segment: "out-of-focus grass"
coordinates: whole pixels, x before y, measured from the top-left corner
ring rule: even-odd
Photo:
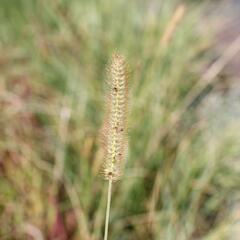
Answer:
[[[0,127],[0,239],[7,239],[91,239],[101,239],[104,221],[105,201],[105,184],[97,174],[102,158],[101,152],[98,146],[98,136],[103,114],[105,67],[110,56],[116,50],[126,55],[130,66],[131,109],[130,114],[130,141],[129,154],[125,176],[116,186],[113,196],[113,200],[110,233],[110,239],[211,239],[224,229],[226,237],[232,223],[227,210],[238,191],[240,176],[235,160],[239,155],[239,133],[237,124],[212,131],[211,121],[200,117],[195,103],[195,108],[184,108],[184,102],[188,94],[200,78],[200,70],[207,60],[203,54],[207,46],[207,41],[197,32],[201,6],[187,5],[185,12],[174,25],[173,17],[179,5],[178,1],[106,1],[73,0],[65,1],[2,0],[0,10],[0,104],[1,108]],[[162,41],[172,21],[173,30],[166,43]]]

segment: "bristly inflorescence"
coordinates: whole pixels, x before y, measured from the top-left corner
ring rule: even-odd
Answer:
[[[128,141],[127,140],[127,115],[128,97],[127,74],[127,69],[124,57],[118,54],[114,54],[108,70],[109,71],[108,86],[108,90],[106,102],[106,114],[103,126],[103,131],[102,133],[103,137],[104,159],[101,171],[105,179],[110,180],[117,180],[121,177],[124,164],[126,158]]]

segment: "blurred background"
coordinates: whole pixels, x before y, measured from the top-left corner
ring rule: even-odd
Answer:
[[[99,143],[99,131],[103,120],[106,67],[112,54],[117,51],[125,55],[129,66],[129,84],[131,108],[129,115],[129,152],[125,173],[121,181],[114,184],[110,224],[109,239],[116,240],[236,240],[240,239],[240,87],[239,79],[240,67],[240,0],[215,1],[139,0],[0,0],[0,197],[0,240],[94,240],[103,239],[107,183],[97,174],[103,158]]]

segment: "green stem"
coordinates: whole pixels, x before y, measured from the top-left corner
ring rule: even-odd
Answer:
[[[105,227],[104,240],[107,240],[108,238],[108,232],[109,220],[110,210],[111,200],[112,184],[112,179],[109,179],[108,191],[107,204],[106,212]]]

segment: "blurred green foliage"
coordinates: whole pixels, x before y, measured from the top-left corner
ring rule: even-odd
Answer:
[[[228,240],[229,229],[232,223],[227,208],[238,192],[240,177],[239,171],[235,166],[235,160],[239,155],[239,136],[237,123],[213,131],[211,120],[199,114],[200,103],[191,108],[184,107],[185,99],[199,80],[203,67],[208,61],[204,54],[209,45],[209,40],[199,33],[199,23],[203,6],[190,3],[184,5],[179,1],[117,0],[113,1],[101,0],[61,0],[57,1],[37,0],[1,0],[0,15],[0,99],[1,111],[0,122],[1,126],[0,135],[0,239],[101,239],[103,230],[106,194],[105,183],[98,175],[98,170],[102,160],[102,155],[98,143],[98,137],[104,111],[104,93],[106,74],[106,66],[113,52],[117,51],[122,53],[127,57],[130,71],[129,80],[131,107],[129,122],[129,155],[124,178],[114,185],[113,201],[110,225],[110,239],[120,240],[147,239],[181,240],[190,239],[218,239],[219,234]],[[177,13],[176,9],[180,9],[178,22],[173,20]]]

